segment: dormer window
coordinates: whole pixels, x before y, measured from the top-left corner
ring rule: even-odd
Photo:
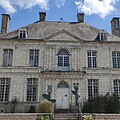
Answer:
[[[27,34],[26,29],[20,29],[19,32],[19,38],[24,38],[22,39],[27,38]]]
[[[106,31],[100,31],[99,36],[99,40],[102,41],[103,41],[107,40],[106,33]]]

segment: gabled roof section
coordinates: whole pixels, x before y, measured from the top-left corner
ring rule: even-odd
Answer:
[[[77,23],[67,22],[47,22],[45,21],[41,22],[39,21],[34,23],[16,30],[5,34],[1,34],[0,37],[1,38],[13,39],[18,37],[19,31],[22,28],[26,29],[27,35],[28,36],[27,39],[44,39],[48,37],[57,33],[59,33],[59,31],[65,30],[64,32],[70,36],[73,37],[73,36],[78,39],[78,38],[83,40],[86,41],[94,41],[94,40],[97,36],[99,29],[93,27],[85,23],[79,23],[75,22]],[[65,32],[66,31],[68,32]]]
[[[57,32],[49,36],[44,39],[46,42],[46,40],[49,41],[74,41],[72,42],[77,41],[85,41],[83,40],[69,32],[63,29],[63,30]]]
[[[42,40],[55,39],[53,40],[57,39],[62,40],[62,39],[66,40],[70,40],[70,41],[74,39],[75,40],[91,41],[95,41],[98,35],[101,30],[89,25],[85,23],[69,22],[55,22],[41,21],[43,22],[38,21],[38,22],[33,23],[29,25],[8,33],[4,34],[0,34],[0,39],[18,39],[19,31],[19,30],[23,28],[26,29],[27,35],[27,39],[29,39],[36,40],[34,39]],[[107,41],[120,41],[120,38],[113,35],[107,34]]]

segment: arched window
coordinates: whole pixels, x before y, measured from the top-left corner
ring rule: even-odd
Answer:
[[[69,88],[69,86],[67,82],[65,81],[60,81],[57,87],[58,88]]]
[[[69,65],[69,53],[65,50],[60,50],[58,53],[58,66],[63,67],[68,67]]]

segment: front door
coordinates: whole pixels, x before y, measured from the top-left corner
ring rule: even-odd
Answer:
[[[60,83],[57,88],[56,95],[56,108],[59,109],[69,109],[69,103],[70,105],[69,96],[69,88],[67,84],[67,83],[62,81],[62,84]]]

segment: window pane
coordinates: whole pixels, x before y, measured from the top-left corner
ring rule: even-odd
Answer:
[[[116,58],[113,57],[113,68],[117,68],[117,65]]]
[[[63,66],[63,57],[62,56],[58,56],[58,66]]]
[[[23,31],[23,38],[26,38],[26,33],[27,32]]]
[[[104,36],[102,32],[100,35],[101,35],[101,40],[104,40]]]
[[[88,57],[88,67],[92,67],[92,64],[91,57]]]
[[[18,37],[22,38],[26,38],[26,31],[24,30],[20,30],[20,36]]]
[[[112,52],[112,58],[113,64],[113,68],[120,68],[120,52]]]
[[[33,49],[31,49],[29,55],[29,65],[32,67],[38,67],[39,59],[39,50]]]
[[[22,38],[22,31],[20,31],[20,38]]]
[[[92,56],[96,57],[96,51],[91,51],[92,55]]]
[[[37,83],[38,79],[36,78],[29,78],[27,81],[27,101],[36,101],[37,99]]]
[[[98,96],[98,80],[96,79],[89,79],[88,82],[88,99],[90,99]]]
[[[69,55],[69,54],[66,50],[63,50],[59,51],[58,55]]]
[[[69,66],[69,55],[67,51],[63,50],[61,50],[60,52],[59,50],[58,57],[58,66],[63,66],[61,67]]]
[[[9,99],[9,92],[10,82],[10,78],[0,78],[0,101],[8,101]]]
[[[89,50],[88,52],[88,56],[91,56],[91,52]]]
[[[13,51],[12,49],[4,49],[3,52],[3,66],[8,67],[8,66],[12,66],[12,63]]]
[[[118,68],[120,68],[120,56],[117,56],[117,60]]]
[[[120,96],[120,80],[113,80],[114,88],[114,93],[116,96]]]
[[[96,60],[96,51],[88,51],[88,67],[97,67]]]
[[[65,56],[64,59],[64,66],[69,66],[69,56]]]

